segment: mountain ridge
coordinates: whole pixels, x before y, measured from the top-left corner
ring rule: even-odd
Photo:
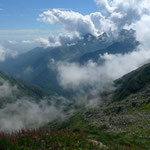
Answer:
[[[26,97],[36,100],[37,102],[41,99],[47,97],[49,97],[51,95],[55,95],[54,93],[50,93],[46,92],[37,86],[26,82],[18,79],[15,79],[9,76],[5,73],[0,71],[0,90],[1,88],[0,97],[0,106],[2,106],[4,104],[11,103],[9,102],[13,103],[17,100]]]
[[[31,82],[39,86],[45,90],[55,92],[59,94],[60,95],[67,96],[72,95],[72,91],[63,89],[59,84],[59,82],[57,79],[57,71],[52,68],[54,67],[48,67],[52,65],[53,65],[53,61],[57,62],[61,61],[74,62],[82,62],[81,57],[91,52],[96,53],[96,57],[99,57],[99,53],[97,56],[97,50],[103,51],[103,53],[108,52],[113,53],[116,48],[119,48],[114,43],[114,39],[109,39],[109,36],[105,33],[104,33],[98,37],[96,37],[90,34],[85,35],[84,38],[79,40],[75,42],[75,45],[67,46],[67,44],[56,48],[45,48],[47,49],[40,48],[36,48],[33,50],[19,56],[15,59],[11,59],[5,62],[1,63],[0,64],[0,69],[13,77],[22,79],[28,82]],[[120,49],[118,52],[123,53],[128,52],[133,50],[136,46],[134,43],[135,38],[134,35],[134,31],[132,30],[123,30],[121,34],[121,38],[118,40],[122,42],[120,45],[124,45],[121,47],[124,47],[130,43],[131,47],[128,50],[128,51]],[[112,46],[113,48],[109,50],[108,47]],[[132,38],[132,41],[128,40]],[[94,55],[93,58],[94,60]]]

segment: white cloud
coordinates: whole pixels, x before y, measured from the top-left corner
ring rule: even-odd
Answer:
[[[53,105],[49,105],[48,102],[44,101],[44,100],[39,103],[40,104],[30,101],[29,98],[23,98],[21,99],[20,99],[14,103],[10,104],[8,104],[3,108],[0,109],[0,131],[3,131],[10,132],[27,128],[27,129],[36,128],[40,127],[46,124],[55,119],[59,119],[63,117],[64,114],[61,112],[62,110],[57,108],[52,104]]]
[[[30,44],[36,42],[32,40],[23,40],[22,43],[26,44]]]
[[[150,15],[145,15],[141,18],[142,19],[135,23],[137,24],[135,24],[136,34],[137,40],[141,42],[142,43],[144,47],[149,48],[150,48]]]
[[[58,45],[60,44],[57,45],[57,43],[52,43],[52,46],[50,43],[48,39],[46,38],[44,38],[40,37],[36,39],[36,41],[41,43],[43,46],[43,47],[47,48],[48,47],[52,47],[50,46],[55,47],[55,45],[60,46]]]
[[[33,9],[36,11],[47,11],[50,10],[48,11],[55,9],[53,8],[42,8],[38,9]],[[65,11],[68,11],[69,9],[69,11],[73,9],[70,8],[54,8],[57,9]]]
[[[82,37],[84,35],[88,33],[90,33],[96,36],[97,36],[104,32],[110,33],[114,36],[119,31],[124,28],[129,28],[133,27],[133,23],[140,20],[145,15],[149,15],[150,13],[150,5],[149,0],[125,0],[127,1],[121,0],[95,0],[96,3],[100,9],[100,12],[96,12],[86,15],[82,15],[81,13],[69,10],[53,9],[46,11],[39,15],[38,21],[41,21],[47,24],[50,24],[57,25],[63,28],[66,33],[66,34],[70,33],[70,35],[75,33],[79,35],[78,37]],[[59,36],[55,37],[56,40],[53,40],[51,36],[49,39],[49,43],[48,46],[56,47],[62,45],[62,43],[59,38]],[[66,38],[64,33],[62,39]],[[69,40],[68,38],[68,42],[70,42]]]
[[[0,46],[0,61],[5,61],[6,58],[11,57],[16,57],[17,56],[17,52],[15,51],[9,50],[11,49],[6,48],[1,45]]]
[[[113,11],[110,5],[109,6],[109,1],[107,0],[95,0],[96,3],[99,7],[102,12],[106,14],[111,13]]]
[[[99,12],[92,13],[88,15],[83,15],[77,12],[71,11],[65,11],[57,9],[54,9],[46,11],[39,15],[38,21],[41,21],[47,24],[54,24],[63,27],[64,32],[63,34],[59,34],[56,36],[55,37],[51,36],[49,38],[49,44],[46,45],[54,47],[59,46],[65,43],[69,43],[73,41],[74,39],[83,37],[85,34],[90,33],[96,36],[100,35],[103,32],[108,32],[116,30],[115,24],[110,20],[107,19]]]
[[[53,34],[48,37],[50,38],[42,38],[40,37],[36,39],[36,41],[41,43],[45,48],[50,47],[58,47],[64,45],[62,44],[66,44],[70,43],[76,39],[79,39],[80,38],[79,34],[75,32],[73,33],[65,32],[65,33],[63,32],[58,33],[60,34],[54,35]]]
[[[68,43],[67,45],[68,47],[76,45],[76,43],[72,42],[74,43]]]
[[[120,54],[112,55],[114,54],[107,54],[107,53],[102,56],[99,57],[104,60],[105,60],[104,64],[100,65],[91,61],[84,65],[81,65],[77,63],[73,63],[61,62],[57,64],[58,75],[58,79],[60,83],[61,86],[65,88],[70,88],[75,90],[80,89],[80,90],[85,87],[92,86],[92,87],[101,88],[106,85],[113,82],[114,80],[119,78],[125,74],[139,67],[150,60],[150,50],[139,47],[136,51],[125,54],[124,55]]]
[[[53,10],[44,12],[39,16],[38,21],[42,21],[48,24],[54,24],[62,26],[66,31],[71,32],[77,32],[82,35],[85,35],[86,33],[90,33],[94,35],[97,35],[99,31],[99,29],[97,27],[101,26],[103,19],[104,15],[103,17],[100,12],[94,13],[89,14],[91,15],[85,15],[85,16],[77,12],[71,11],[64,11],[57,9],[53,9]],[[94,22],[97,22],[98,25],[95,26]],[[103,18],[102,19],[102,20],[99,19]]]
[[[127,24],[128,25],[132,24],[133,21],[138,20],[145,14],[150,14],[150,8],[149,10],[150,5],[149,0],[125,0],[127,1],[121,0],[95,0],[96,3],[99,7],[102,13],[103,12],[105,14],[107,19],[113,21],[118,28],[122,28],[123,27]]]
[[[95,12],[87,15],[83,15],[77,12],[76,12],[69,10],[52,9],[52,10],[45,11],[41,14],[40,14],[38,19],[36,20],[49,24],[59,25],[60,26],[65,30],[72,33],[75,32],[79,33],[82,36],[86,34],[86,33],[90,33],[94,35],[98,35],[103,32],[116,31],[120,30],[126,26],[130,26],[134,21],[136,21],[140,20],[142,16],[146,14],[150,14],[150,5],[149,0],[125,0],[127,1],[121,0],[95,0],[96,4],[100,7],[100,12]]]
[[[8,81],[4,81],[1,77],[0,80],[0,98],[12,97],[14,92],[18,92],[17,86],[11,86],[9,82]]]
[[[13,40],[9,40],[8,43],[13,44],[17,44],[17,41]]]
[[[27,96],[17,99],[16,98],[16,93],[20,92],[16,85],[12,85],[7,81],[2,78],[0,78],[0,97],[3,101],[2,106],[4,106],[0,108],[0,131],[9,132],[24,129],[38,128],[43,126],[52,121],[58,119],[59,121],[64,118],[65,114],[63,110],[66,106],[66,105],[69,101],[66,99],[62,97],[57,96],[53,96],[46,98],[42,99],[37,102],[37,100]],[[13,100],[13,102],[12,103],[7,101],[8,100]],[[61,105],[58,105],[58,101],[59,103]]]

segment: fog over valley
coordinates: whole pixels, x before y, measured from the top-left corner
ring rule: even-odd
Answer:
[[[0,1],[0,18],[2,22],[0,26],[0,149],[4,150],[13,149],[41,149],[45,150],[52,149],[85,149],[90,150],[94,149],[115,150],[139,149],[148,150],[150,147],[149,137],[150,129],[150,56],[150,5],[149,0],[106,0],[70,1],[57,2],[58,0],[51,2],[47,0],[42,2],[33,0],[8,2]],[[63,138],[65,142],[61,142]]]

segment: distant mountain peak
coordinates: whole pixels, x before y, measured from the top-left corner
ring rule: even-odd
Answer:
[[[104,41],[108,39],[108,34],[105,32],[104,32],[99,36],[98,37],[99,41]]]
[[[119,33],[119,37],[126,37],[124,38],[134,37],[135,35],[135,30],[131,29],[130,30],[124,29],[122,29]]]
[[[85,40],[90,41],[94,39],[95,41],[96,37],[95,36],[89,33],[88,33],[83,37],[84,39]]]

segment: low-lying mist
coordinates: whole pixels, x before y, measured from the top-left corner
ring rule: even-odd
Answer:
[[[39,103],[33,102],[34,101],[29,101],[28,98],[18,99],[15,103],[8,104],[3,108],[0,109],[0,131],[13,131],[29,128],[27,129],[33,128],[37,128],[42,126],[56,119],[63,119],[64,115],[62,108],[57,108],[54,104],[50,104],[46,101],[44,100]]]
[[[26,96],[24,96],[20,98],[16,98],[16,93],[20,92],[18,87],[16,86],[18,85],[13,86],[8,82],[10,81],[5,81],[4,79],[0,79],[0,101],[1,99],[0,106],[0,131],[9,132],[16,131],[21,129],[25,129],[38,128],[43,126],[47,124],[52,121],[57,120],[62,121],[65,115],[64,110],[68,103],[69,104],[68,100],[63,97],[59,96],[56,96],[46,97],[42,99],[38,99],[38,100],[32,97]]]
[[[104,53],[106,54],[100,56],[99,58],[105,62],[102,64],[96,63],[98,62],[88,61],[85,65],[81,65],[78,63],[61,62],[57,63],[58,79],[61,86],[66,89],[80,90],[84,88],[89,86],[94,87],[102,91],[104,87],[109,84],[113,84],[113,81],[132,71],[145,64],[149,62],[150,58],[150,53],[149,49],[143,49],[142,47],[138,47],[135,51],[124,54],[112,54]]]

